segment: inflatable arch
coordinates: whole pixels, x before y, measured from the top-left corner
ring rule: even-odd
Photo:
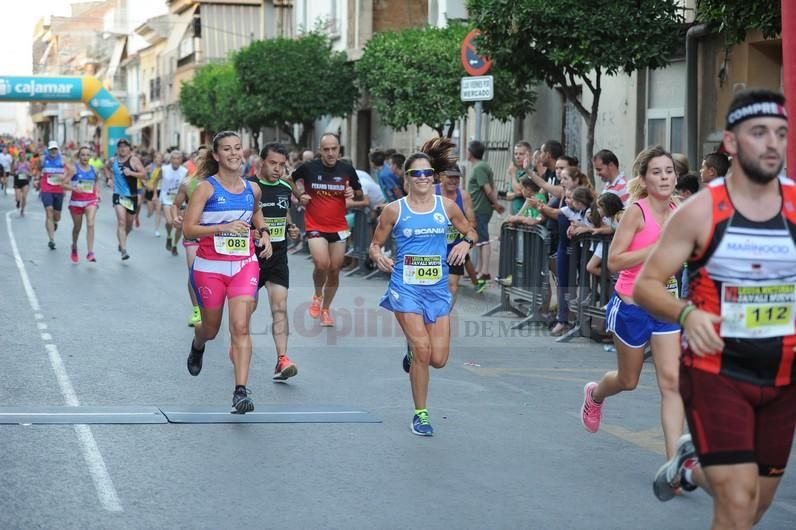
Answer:
[[[43,102],[74,102],[81,101],[104,122],[103,139],[104,155],[109,158],[115,154],[117,141],[122,138],[127,138],[126,130],[131,124],[131,119],[127,110],[102,84],[96,77],[90,76],[75,77],[7,76],[0,76],[0,101]]]

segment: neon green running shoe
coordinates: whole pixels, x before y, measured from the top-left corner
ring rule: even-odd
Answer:
[[[191,327],[195,327],[199,325],[202,321],[200,309],[197,307],[193,307],[193,313],[189,321],[188,326]]]

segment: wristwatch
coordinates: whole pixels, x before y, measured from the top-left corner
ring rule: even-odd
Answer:
[[[470,246],[470,248],[474,248],[472,247],[476,244],[475,243],[472,239],[466,236],[462,238],[462,241],[467,242]]]

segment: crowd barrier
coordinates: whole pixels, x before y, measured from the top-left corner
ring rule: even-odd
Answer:
[[[568,281],[569,288],[564,290],[564,295],[569,305],[569,312],[575,314],[574,325],[567,333],[555,340],[558,342],[566,342],[575,337],[592,338],[592,320],[604,322],[606,306],[613,293],[613,289],[616,279],[616,275],[609,272],[607,266],[608,255],[613,235],[603,235],[581,234],[571,239],[567,249],[567,253],[569,258]],[[595,253],[601,258],[600,275],[596,276],[587,271],[587,264]]]
[[[351,246],[346,253],[346,256],[357,261],[353,266],[345,271],[345,276],[351,276],[355,274],[367,275],[371,272],[368,266],[368,252],[370,243],[372,238],[369,212],[363,208],[354,208],[348,210],[348,215],[353,217],[350,223],[351,237]]]
[[[533,226],[504,224],[501,230],[501,239],[498,271],[501,285],[500,304],[486,312],[483,316],[490,316],[502,312],[510,312],[524,318],[511,328],[518,329],[533,323],[546,323],[548,319],[541,314],[541,309],[549,289],[548,259],[550,244],[550,235],[545,227],[538,225]],[[521,308],[527,304],[527,309]]]

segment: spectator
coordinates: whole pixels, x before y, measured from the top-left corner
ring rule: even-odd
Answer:
[[[406,158],[403,154],[399,153],[394,153],[389,157],[390,165],[390,169],[395,176],[396,174],[401,190],[407,191],[404,185],[404,163]]]
[[[491,168],[483,159],[485,151],[485,146],[482,142],[475,140],[469,144],[467,152],[467,161],[472,164],[468,184],[468,191],[472,197],[474,210],[476,218],[476,230],[481,244],[478,248],[478,262],[477,266],[478,280],[477,291],[482,292],[486,289],[487,281],[491,279],[490,270],[490,263],[491,251],[489,243],[489,234],[488,225],[494,211],[502,213],[506,210],[498,201],[497,195],[494,185],[494,174]]]
[[[597,199],[597,212],[592,217],[595,228],[592,229],[592,234],[597,235],[612,235],[615,231],[624,209],[624,206],[619,196],[611,192],[605,192]],[[601,268],[603,249],[602,241],[597,245],[592,256],[587,264],[587,271],[593,275],[599,277],[601,273]]]
[[[506,219],[506,223],[511,223],[531,225],[537,224],[543,220],[541,213],[534,207],[529,199],[533,198],[539,201],[546,201],[546,196],[541,190],[540,186],[532,179],[526,176],[520,182],[523,195],[523,204],[515,215],[513,215]]]
[[[719,152],[712,152],[706,156],[702,162],[699,174],[702,180],[702,182],[706,184],[715,179],[726,176],[730,164],[729,159],[725,153]]]
[[[699,191],[699,179],[694,173],[689,173],[678,177],[675,189],[683,201]]]
[[[386,202],[381,188],[378,183],[375,182],[370,174],[365,171],[360,170],[356,170],[357,175],[362,185],[363,191],[367,197],[370,209],[380,210]],[[348,161],[348,159],[343,158],[342,161]]]
[[[678,178],[679,177],[689,173],[689,169],[690,165],[686,154],[680,153],[672,153],[672,157],[674,165],[675,172]]]
[[[624,173],[620,171],[618,158],[611,150],[604,149],[597,152],[592,159],[595,173],[603,182],[603,191],[613,192],[618,195],[624,204],[628,204],[629,194]]]
[[[508,167],[507,172],[507,179],[510,184],[510,189],[505,196],[511,203],[511,210],[513,214],[517,214],[525,203],[525,198],[521,181],[528,173],[528,160],[532,152],[531,144],[525,141],[520,141],[514,146],[513,159],[513,164]]]
[[[385,152],[378,150],[371,152],[369,157],[373,170],[372,175],[377,181],[382,190],[385,199],[388,203],[396,200],[404,196],[396,175],[390,170],[390,164],[385,164]]]

